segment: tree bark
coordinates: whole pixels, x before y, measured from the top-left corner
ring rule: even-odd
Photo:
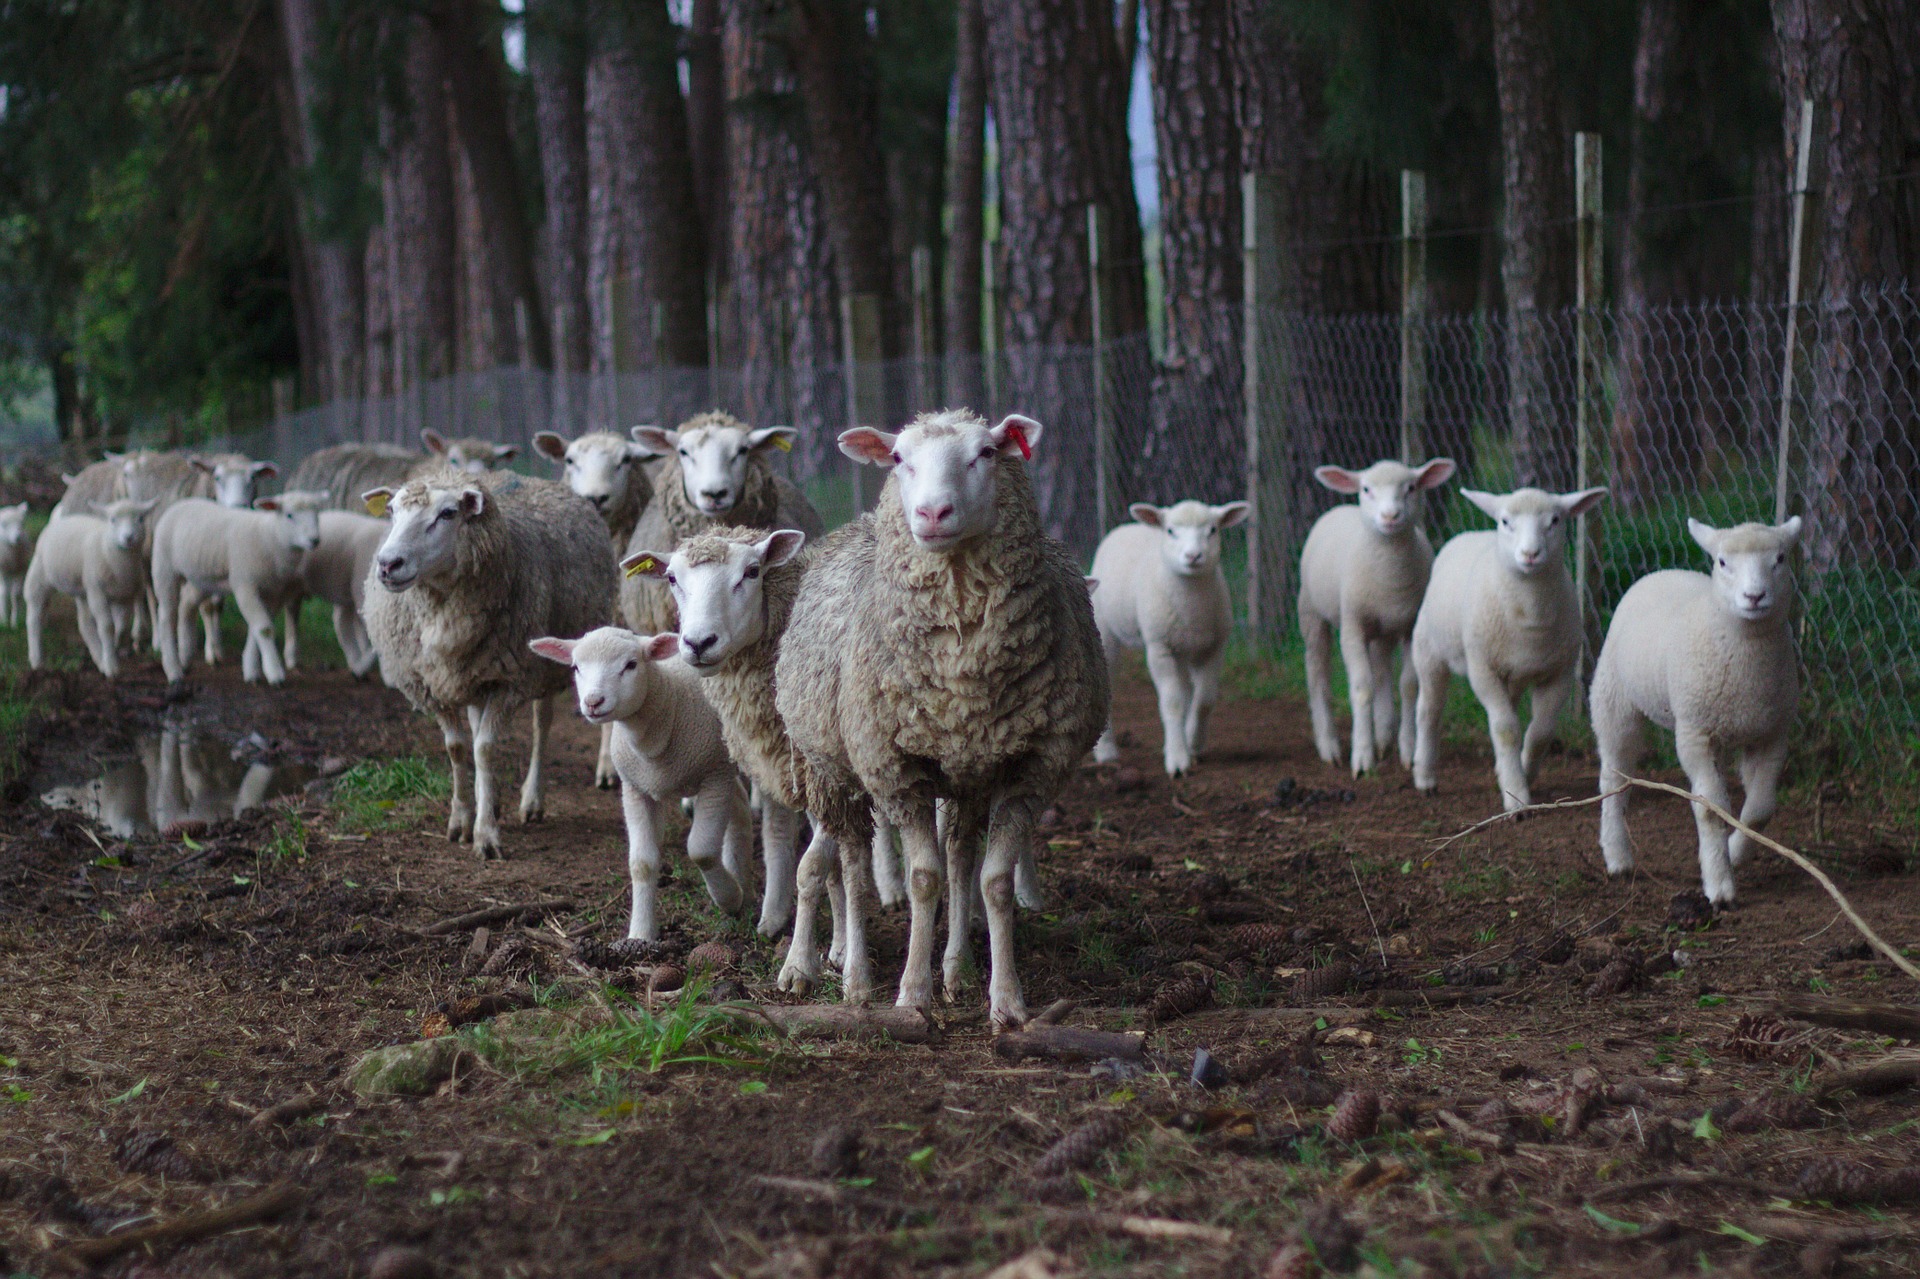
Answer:
[[[983,332],[984,175],[985,169],[986,57],[982,0],[957,0],[954,85],[954,112],[950,137],[948,187],[952,209],[947,254],[949,276],[945,301],[944,334],[947,360],[946,388],[951,402],[981,406],[986,388],[979,361]]]
[[[455,289],[457,262],[451,147],[448,131],[444,56],[438,33],[421,18],[401,18],[406,23],[405,116],[395,121],[391,164],[395,199],[387,214],[403,250],[390,265],[389,281],[399,302],[394,320],[408,380],[442,379],[454,371],[458,322]]]
[[[552,368],[556,374],[578,374],[588,369],[590,341],[587,295],[587,204],[588,166],[585,109],[586,44],[587,32],[583,0],[534,0],[526,8],[527,63],[534,99],[545,202],[544,248],[548,293],[544,313],[551,323]],[[574,406],[565,394],[557,395],[556,412],[563,420],[583,406]],[[559,377],[555,382],[557,393],[577,384],[578,380]]]
[[[707,265],[719,280],[724,280],[728,267],[728,136],[726,82],[723,61],[721,0],[692,0],[686,55],[689,77],[686,101],[694,186],[701,224],[706,230]]]
[[[1575,471],[1571,411],[1555,381],[1555,366],[1564,367],[1570,346],[1565,312],[1571,301],[1573,278],[1572,175],[1551,36],[1552,24],[1545,0],[1492,0],[1494,52],[1501,119],[1503,186],[1505,198],[1503,276],[1507,309],[1508,415],[1518,482],[1559,491],[1571,487]]]

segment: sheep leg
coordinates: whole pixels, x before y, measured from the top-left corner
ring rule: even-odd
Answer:
[[[619,780],[613,761],[611,748],[612,736],[612,724],[601,725],[599,740],[599,749],[595,770],[595,786],[600,789],[611,789]]]
[[[277,688],[285,683],[286,674],[274,637],[274,620],[271,612],[253,584],[241,580],[235,584],[233,595],[235,602],[248,625],[250,637],[255,644],[257,660],[268,684]]]
[[[989,990],[990,1019],[997,1030],[1024,1025],[1027,1015],[1015,961],[1012,869],[1021,849],[1029,846],[1037,813],[1035,797],[1024,795],[1004,798],[995,804],[990,819],[981,884],[988,922],[990,965]]]
[[[1031,911],[1045,910],[1046,900],[1038,878],[1037,863],[1033,849],[1030,845],[1021,850],[1014,867],[1015,899],[1020,908]]]
[[[472,776],[473,754],[470,730],[458,713],[436,715],[443,734],[443,742],[449,759],[451,780],[450,812],[446,838],[453,842],[464,843],[472,839],[474,819],[469,783]]]
[[[155,628],[154,635],[161,648],[161,656],[164,673],[170,683],[177,683],[184,678],[183,652],[173,619],[177,616],[181,581],[170,572],[156,567],[153,578],[159,616],[166,619],[166,623]],[[134,629],[138,630],[140,616],[137,608]]]
[[[908,949],[898,991],[897,1007],[931,1008],[933,1000],[932,958],[944,869],[940,842],[930,805],[917,805],[897,827],[908,863],[910,922]]]
[[[844,1002],[854,1004],[866,1002],[876,993],[876,983],[865,931],[867,901],[871,890],[871,820],[867,818],[864,831],[858,829],[839,841],[841,877],[844,900],[844,944],[841,964]]]
[[[830,939],[827,954],[828,963],[837,968],[844,962],[846,939],[846,907],[843,880],[839,873],[839,855],[837,851],[825,885],[830,913]]]
[[[241,658],[241,664],[244,682],[259,682],[261,667],[258,651],[259,647],[256,637],[250,633],[244,642]],[[183,654],[190,651],[190,645],[182,645],[181,650]]]
[[[1599,791],[1601,795],[1600,845],[1609,875],[1619,875],[1632,870],[1635,861],[1627,820],[1631,790],[1625,785],[1626,776],[1636,768],[1644,751],[1644,718],[1629,705],[1622,705],[1611,692],[1604,667],[1596,676],[1589,708],[1599,756]]]
[[[1343,617],[1339,635],[1341,654],[1349,686],[1349,700],[1352,719],[1351,771],[1355,778],[1374,770],[1376,761],[1373,711],[1376,673],[1364,624],[1356,617]]]
[[[1399,711],[1398,752],[1402,767],[1412,768],[1417,748],[1417,725],[1416,710],[1420,685],[1419,675],[1413,660],[1410,642],[1402,645],[1400,670],[1398,679],[1400,704]]]
[[[519,809],[520,820],[524,825],[544,821],[544,770],[547,742],[551,720],[554,697],[533,698],[530,705],[531,717],[531,746],[529,764],[523,783]]]
[[[1788,753],[1789,739],[1783,732],[1775,741],[1743,750],[1740,763],[1744,797],[1740,819],[1757,830],[1763,828],[1775,813],[1777,804],[1777,784]],[[1743,833],[1736,831],[1730,837],[1728,855],[1732,866],[1741,866],[1752,846],[1752,841]]]
[[[1571,693],[1574,680],[1572,671],[1568,670],[1557,679],[1535,686],[1531,695],[1530,717],[1524,741],[1521,762],[1522,771],[1530,782],[1536,775],[1541,752],[1557,731],[1558,717]]]
[[[1316,750],[1323,762],[1336,765],[1341,761],[1338,741],[1334,731],[1331,704],[1332,694],[1330,662],[1332,631],[1327,620],[1301,609],[1300,623],[1305,649],[1305,665],[1309,704]]]
[[[947,938],[943,964],[943,990],[948,1002],[957,1002],[965,986],[965,971],[970,958],[970,934],[973,915],[974,898],[979,891],[978,877],[981,861],[982,814],[977,803],[954,808],[947,828],[942,835],[947,871]]]
[[[1495,759],[1496,774],[1504,811],[1511,811],[1531,804],[1530,789],[1522,761],[1522,732],[1513,696],[1504,679],[1492,670],[1480,657],[1470,651],[1468,655],[1468,680],[1486,712]]]
[[[203,636],[203,657],[209,667],[217,665],[222,655],[220,624],[223,599],[219,594],[201,598],[197,609]],[[183,651],[188,646],[183,643]]]
[[[499,807],[494,774],[494,756],[501,716],[499,699],[489,697],[484,703],[468,706],[467,712],[472,741],[474,776],[474,817],[472,842],[474,853],[483,858],[500,857]]]
[[[1120,752],[1114,737],[1110,710],[1107,722],[1100,737],[1094,746],[1093,757],[1096,763],[1114,763],[1120,758]],[[1102,629],[1101,642],[1104,659],[1109,667],[1110,683],[1115,682],[1114,675],[1121,647],[1117,640]]]
[[[754,858],[754,814],[746,784],[736,773],[733,779],[738,804],[731,810],[722,845],[722,864],[733,877],[740,888],[742,899],[740,911],[748,910],[760,895]]]
[[[1147,664],[1158,698],[1164,741],[1164,767],[1170,777],[1181,777],[1192,769],[1192,757],[1186,737],[1186,719],[1193,694],[1183,664],[1165,644],[1149,644],[1147,648]]]
[[[76,599],[76,617],[80,634],[97,668],[108,678],[114,678],[118,672],[117,655],[110,646],[112,632],[109,624],[110,606],[104,591],[96,585],[88,589],[84,598]]]
[[[1189,709],[1186,727],[1188,747],[1196,758],[1206,747],[1209,735],[1211,714],[1219,699],[1219,693],[1225,657],[1224,649],[1212,659],[1191,667],[1190,675],[1193,691],[1193,699]]]
[[[1394,702],[1395,682],[1392,664],[1393,641],[1377,636],[1368,645],[1371,673],[1374,687],[1371,714],[1377,765],[1384,764],[1388,753],[1394,746],[1397,721]]]
[[[657,798],[623,782],[622,803],[628,840],[628,866],[631,889],[631,899],[628,938],[653,941],[658,939],[657,896],[664,818],[663,809]]]
[[[762,910],[757,930],[763,936],[774,937],[791,921],[795,907],[795,841],[797,833],[797,813],[769,798],[764,804],[762,823],[762,842],[765,882]]]
[[[355,612],[349,611],[349,619],[355,644],[359,655],[352,662],[350,670],[357,679],[365,679],[378,664],[379,655],[366,629],[363,619]]]
[[[725,848],[745,806],[745,798],[736,776],[729,773],[709,777],[695,796],[695,813],[687,838],[687,855],[702,876],[711,900],[724,914],[738,914],[745,901],[742,885],[725,862]]]
[[[29,667],[35,671],[43,667],[43,632],[45,609],[51,591],[38,572],[40,566],[35,564],[26,581],[24,590],[25,620]]]
[[[876,816],[872,856],[873,876],[880,905],[886,909],[891,909],[901,904],[908,894],[902,871],[902,864],[906,854],[898,830]]]
[[[776,983],[781,991],[805,996],[819,984],[820,958],[815,937],[819,908],[827,887],[830,866],[839,854],[836,843],[816,821],[813,825],[813,838],[797,866],[796,879],[797,897],[793,935]]]
[[[334,605],[332,611],[332,620],[336,638],[350,672],[358,679],[365,673],[361,663],[365,653],[356,627],[357,617],[350,606]]]
[[[290,671],[296,668],[299,651],[298,635],[300,614],[305,600],[297,597],[288,602],[283,608],[283,619],[284,633],[282,641],[282,649],[284,665]]]
[[[1415,786],[1420,791],[1431,793],[1437,789],[1437,751],[1451,671],[1443,659],[1423,657],[1416,648],[1410,648],[1410,658],[1415,668],[1418,690],[1416,712],[1416,738],[1412,769]]]
[[[1699,844],[1699,857],[1705,895],[1716,905],[1731,904],[1735,898],[1734,880],[1728,853],[1728,828],[1704,805],[1697,803],[1693,805]],[[1675,735],[1676,751],[1692,791],[1722,808],[1730,810],[1730,797],[1709,735],[1691,725],[1677,724]]]

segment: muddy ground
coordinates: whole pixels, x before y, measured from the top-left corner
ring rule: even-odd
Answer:
[[[154,668],[110,688],[89,672],[45,676],[30,794],[156,757],[149,735],[173,724],[175,770],[270,768],[289,793],[244,817],[125,837],[27,799],[0,810],[0,1275],[56,1274],[75,1240],[177,1220],[290,1182],[292,1207],[274,1219],[106,1262],[110,1275],[347,1275],[455,1275],[975,1275],[1024,1257],[1020,1275],[1309,1274],[1304,1260],[1267,1266],[1279,1246],[1318,1253],[1328,1269],[1413,1274],[1915,1273],[1915,1207],[1834,1201],[1920,1192],[1920,1184],[1851,1167],[1913,1168],[1920,1153],[1915,1091],[1822,1093],[1826,1074],[1880,1056],[1889,1039],[1772,1018],[1776,999],[1810,994],[1913,1002],[1910,981],[1869,953],[1806,874],[1770,856],[1740,871],[1741,907],[1715,920],[1694,911],[1693,822],[1675,800],[1637,802],[1638,874],[1610,883],[1600,868],[1593,808],[1545,814],[1437,846],[1496,806],[1487,753],[1469,740],[1450,745],[1438,798],[1416,796],[1398,764],[1358,783],[1314,758],[1299,702],[1228,700],[1200,771],[1175,785],[1161,774],[1151,691],[1137,675],[1118,689],[1126,769],[1085,767],[1060,799],[1040,861],[1048,908],[1019,922],[1019,956],[1030,1005],[1077,998],[1070,1026],[1147,1030],[1149,1072],[1131,1077],[996,1055],[977,998],[941,1013],[941,1043],[708,1041],[689,1051],[732,1061],[648,1068],[630,1049],[584,1032],[533,1069],[474,1027],[457,1075],[425,1098],[363,1100],[346,1083],[359,1056],[462,1019],[476,994],[574,1005],[584,1026],[652,999],[669,1023],[696,1020],[640,975],[717,936],[737,947],[718,993],[774,999],[775,948],[712,912],[684,860],[669,863],[669,947],[643,970],[591,967],[625,927],[624,845],[615,796],[590,789],[593,739],[576,718],[561,717],[546,823],[507,829],[507,860],[482,864],[444,838],[438,801],[373,796],[344,806],[338,773],[361,758],[440,757],[436,735],[386,690],[303,671],[280,693],[242,687],[229,665],[172,705]],[[1774,833],[1816,858],[1896,946],[1920,947],[1912,819],[1835,785],[1792,791]],[[423,937],[426,926],[489,905],[555,899],[573,906],[523,923]],[[1594,765],[1568,750],[1546,759],[1538,799],[1587,796]],[[905,915],[878,924],[881,971],[896,974]],[[256,1110],[313,1093],[311,1112],[280,1124],[249,1122]],[[1187,1082],[1200,1047],[1225,1068],[1210,1090]],[[1079,1130],[1064,1173],[1040,1166],[1055,1141]],[[847,1148],[815,1153],[836,1128]]]

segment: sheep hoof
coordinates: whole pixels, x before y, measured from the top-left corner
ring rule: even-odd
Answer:
[[[996,1001],[991,1005],[990,1018],[995,1033],[1016,1030],[1025,1025],[1029,1017],[1023,1000],[1015,998],[1004,1002]]]
[[[1120,757],[1120,752],[1117,746],[1102,741],[1094,748],[1093,759],[1098,764],[1110,764],[1118,761]]]
[[[520,820],[522,824],[532,824],[544,822],[546,816],[543,804],[522,804],[520,811]]]
[[[777,979],[777,987],[780,991],[804,998],[811,994],[817,982],[816,975],[805,970],[798,964],[790,962],[783,966]]]
[[[597,789],[606,790],[611,790],[616,788],[618,784],[617,774],[598,774],[595,779],[595,785]]]

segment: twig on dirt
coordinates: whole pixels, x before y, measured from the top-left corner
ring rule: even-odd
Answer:
[[[1079,1006],[1080,1000],[1071,998],[1063,998],[1053,1002],[1040,1012],[1029,1019],[1028,1025],[1058,1025]]]
[[[1817,1099],[1824,1099],[1839,1092],[1851,1090],[1862,1094],[1874,1094],[1888,1092],[1920,1083],[1920,1053],[1908,1051],[1882,1057],[1864,1066],[1840,1070],[1813,1080],[1809,1089]]]
[[[1902,1039],[1920,1041],[1920,1009],[1904,1005],[1795,996],[1779,999],[1774,1007],[1777,1015],[1822,1026],[1879,1033]]]
[[[1591,1203],[1611,1202],[1661,1190],[1712,1187],[1743,1190],[1773,1198],[1792,1198],[1792,1193],[1788,1189],[1751,1179],[1720,1173],[1706,1172],[1659,1175],[1599,1188],[1586,1194],[1585,1201]]]
[[[740,1002],[715,1005],[715,1011],[730,1018],[771,1026],[789,1038],[888,1038],[900,1043],[923,1044],[938,1042],[941,1036],[939,1026],[922,1010],[915,1008],[867,1008],[838,1005],[770,1005]]]
[[[1388,956],[1375,919],[1359,876],[1352,855],[1348,855],[1350,871],[1354,879],[1379,949],[1383,965],[1389,965]]]
[[[1094,1214],[1088,1214],[1094,1222],[1108,1228],[1146,1239],[1168,1241],[1187,1241],[1226,1246],[1232,1243],[1235,1234],[1230,1229],[1173,1219],[1128,1215],[1115,1218]]]
[[[1015,1061],[1028,1057],[1065,1061],[1082,1060],[1099,1060],[1111,1057],[1139,1060],[1143,1055],[1144,1036],[1136,1033],[1120,1033],[1045,1024],[1035,1025],[1031,1021],[1026,1029],[1003,1033],[994,1039],[993,1050],[996,1056]]]
[[[1448,1109],[1438,1109],[1434,1116],[1461,1138],[1474,1144],[1484,1146],[1502,1153],[1510,1153],[1518,1142],[1511,1133],[1500,1135],[1478,1128]]]
[[[324,1108],[324,1102],[317,1092],[309,1093],[268,1106],[250,1115],[249,1125],[257,1129],[265,1129],[298,1121]]]
[[[1829,1225],[1819,1221],[1781,1215],[1770,1215],[1755,1220],[1746,1227],[1750,1232],[1778,1242],[1806,1244],[1828,1244],[1843,1251],[1868,1247],[1911,1236],[1911,1230],[1899,1225],[1849,1226]]]
[[[574,903],[569,900],[552,900],[481,909],[437,922],[418,930],[422,936],[444,936],[481,926],[515,920],[531,914],[546,913],[574,909]]]
[[[770,1175],[757,1175],[751,1179],[755,1183],[800,1197],[822,1201],[845,1207],[866,1209],[903,1217],[919,1215],[926,1211],[904,1202],[855,1188],[813,1179]]]
[[[292,1183],[280,1182],[262,1192],[215,1208],[189,1213],[170,1221],[109,1236],[75,1242],[55,1255],[58,1262],[71,1266],[95,1265],[134,1250],[157,1244],[181,1243],[277,1217],[302,1203],[306,1192]]]

